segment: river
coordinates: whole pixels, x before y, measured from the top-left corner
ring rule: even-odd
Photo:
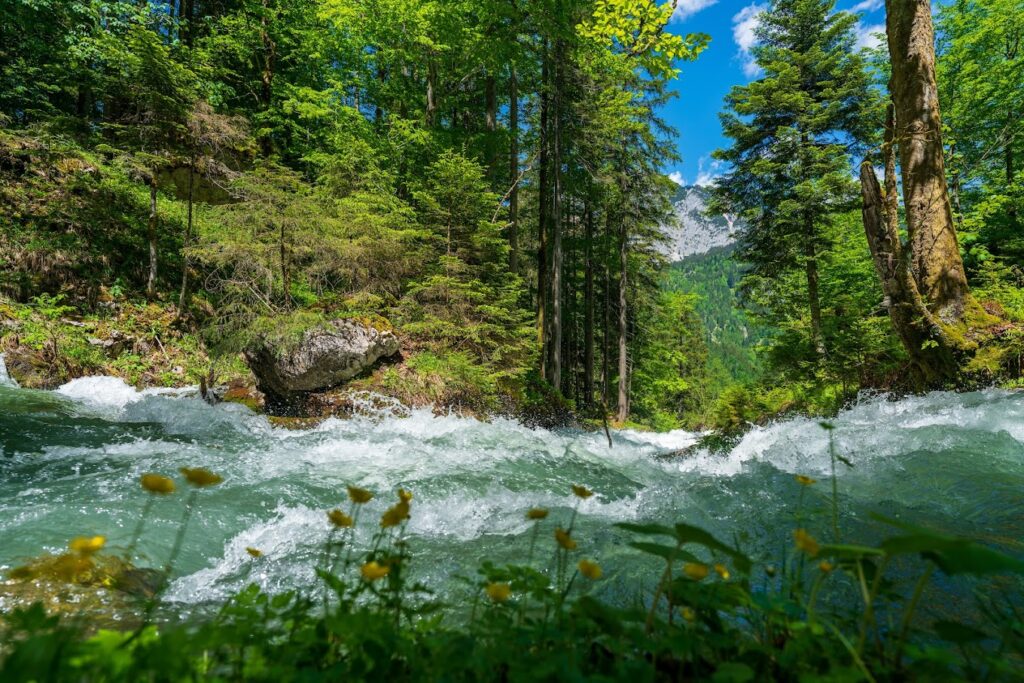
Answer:
[[[612,448],[603,433],[531,429],[506,418],[485,422],[458,416],[435,416],[431,412],[371,409],[351,420],[330,419],[314,429],[295,431],[272,427],[265,418],[235,404],[208,405],[192,391],[136,390],[113,377],[76,379],[52,393],[17,388],[0,369],[0,573],[41,552],[62,550],[71,536],[103,534],[114,549],[126,546],[146,498],[137,481],[146,471],[176,475],[180,467],[204,466],[223,475],[224,484],[201,491],[167,599],[192,604],[218,600],[253,581],[271,591],[315,585],[313,567],[329,531],[324,510],[344,504],[346,483],[377,491],[363,518],[377,517],[401,485],[415,494],[408,532],[420,578],[444,593],[458,575],[472,576],[480,561],[521,562],[529,543],[528,508],[550,507],[553,519],[564,519],[578,502],[569,486],[583,483],[597,494],[579,504],[578,537],[582,554],[599,560],[606,566],[605,592],[635,591],[648,568],[627,545],[629,537],[611,526],[616,521],[684,521],[704,527],[764,558],[789,551],[801,487],[794,474],[818,479],[803,500],[804,525],[824,531],[828,526],[829,435],[814,419],[799,417],[752,429],[726,453],[699,452],[683,460],[658,456],[696,442],[698,435],[681,431],[659,434],[614,432]],[[833,418],[836,451],[852,462],[838,471],[842,530],[845,540],[872,541],[885,529],[867,516],[871,511],[972,536],[1020,555],[1024,526],[1024,394],[992,389],[973,393],[937,393],[902,399],[866,398]],[[163,565],[182,514],[182,495],[157,500],[137,554],[139,564]],[[356,542],[367,543],[371,525],[364,524]],[[245,548],[258,548],[265,555],[254,561]]]

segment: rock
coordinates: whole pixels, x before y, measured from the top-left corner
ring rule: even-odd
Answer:
[[[295,395],[329,389],[357,376],[379,360],[396,354],[399,349],[398,340],[392,332],[379,330],[352,320],[342,319],[306,331],[300,342],[290,349],[282,351],[274,348],[264,342],[253,345],[243,356],[256,378],[258,387],[267,397],[270,409],[274,404],[291,403]]]
[[[127,346],[134,345],[134,340],[115,330],[111,332],[108,339],[102,339],[94,337],[89,337],[87,341],[91,345],[99,347],[108,358],[115,359],[121,355]]]

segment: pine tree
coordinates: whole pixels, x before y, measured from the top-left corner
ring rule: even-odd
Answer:
[[[819,357],[827,352],[827,341],[822,334],[822,303],[819,296],[820,258],[830,246],[829,229],[836,215],[851,208],[855,190],[851,177],[850,146],[862,135],[864,114],[873,101],[862,59],[853,49],[855,16],[834,10],[834,0],[775,0],[761,16],[754,55],[764,75],[748,85],[734,87],[726,98],[728,109],[721,117],[725,135],[732,139],[732,147],[715,152],[716,158],[730,163],[732,170],[721,178],[715,190],[715,205],[742,215],[747,226],[740,236],[740,257],[752,266],[744,283],[748,292],[756,288],[770,312],[775,296],[772,289],[786,273],[803,270],[810,346]],[[776,317],[787,313],[774,311]]]

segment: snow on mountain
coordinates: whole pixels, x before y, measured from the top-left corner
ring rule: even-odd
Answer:
[[[663,253],[673,262],[681,260],[689,255],[705,253],[713,248],[730,244],[735,241],[735,232],[738,228],[736,217],[728,214],[709,216],[705,214],[709,192],[708,188],[697,186],[681,186],[674,199],[674,218],[661,228],[667,239],[663,246]]]

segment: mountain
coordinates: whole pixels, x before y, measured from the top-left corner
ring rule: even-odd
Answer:
[[[690,255],[705,253],[714,248],[732,244],[735,240],[733,234],[738,227],[734,216],[728,214],[711,216],[705,215],[706,207],[710,193],[708,189],[700,186],[680,186],[673,200],[674,216],[662,229],[667,238],[661,251],[674,263]]]

